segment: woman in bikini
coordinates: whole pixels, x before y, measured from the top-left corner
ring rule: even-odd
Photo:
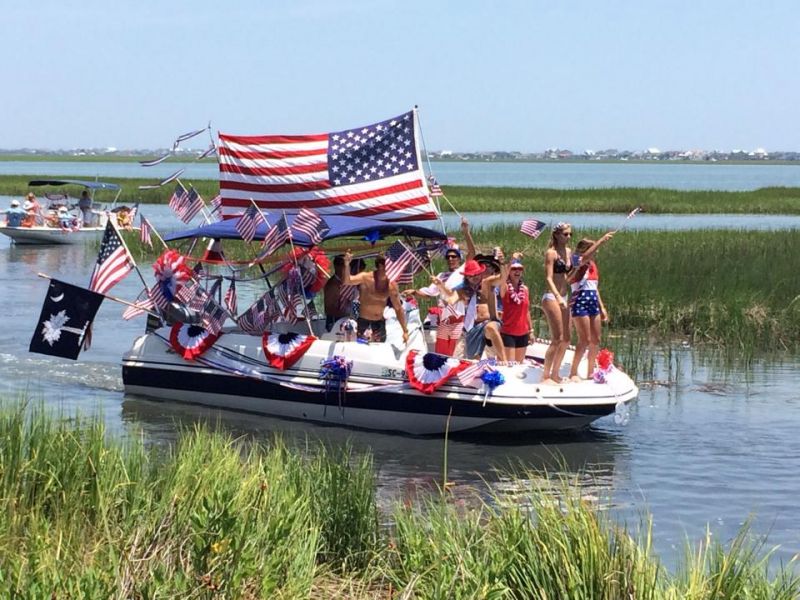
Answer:
[[[541,305],[547,319],[551,340],[545,355],[542,383],[561,383],[559,372],[562,361],[570,342],[570,313],[567,300],[568,284],[567,278],[572,268],[572,252],[568,245],[572,234],[571,224],[559,221],[553,228],[550,241],[545,254],[544,262],[547,291],[543,295]]]
[[[608,314],[599,292],[599,273],[595,260],[596,253],[600,246],[613,237],[614,232],[608,232],[596,242],[589,239],[582,239],[576,246],[576,255],[581,256],[578,266],[570,277],[572,296],[570,303],[571,319],[578,335],[578,339],[570,372],[570,381],[580,381],[578,370],[581,358],[588,349],[586,379],[591,378],[599,348],[602,321],[608,321]]]

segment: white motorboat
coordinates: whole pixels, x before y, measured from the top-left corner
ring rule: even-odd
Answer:
[[[112,183],[58,179],[60,180],[37,180],[29,182],[30,187],[45,186],[61,186],[65,185],[82,186],[90,193],[92,200],[92,219],[90,223],[83,222],[81,211],[77,210],[77,200],[64,194],[45,194],[44,199],[46,203],[30,222],[18,227],[11,227],[0,223],[0,233],[10,237],[13,243],[21,245],[51,245],[80,244],[93,240],[100,240],[105,230],[108,218],[118,216],[111,211],[116,210],[115,205],[121,191],[120,186]],[[105,190],[116,192],[114,198],[108,207],[93,200],[96,190]]]
[[[342,342],[325,335],[313,342],[300,360],[284,371],[270,366],[266,361],[261,338],[226,331],[202,357],[185,361],[169,344],[169,327],[140,336],[123,359],[123,381],[127,394],[321,423],[426,436],[450,432],[516,432],[579,429],[604,416],[623,411],[638,394],[638,388],[624,372],[614,369],[601,384],[591,380],[553,385],[539,384],[542,371],[536,360],[542,360],[546,344],[538,343],[528,347],[530,359],[523,364],[496,367],[506,381],[492,390],[464,386],[455,375],[430,395],[409,386],[406,363],[409,351],[425,352],[423,336],[418,333],[401,353],[389,343]],[[330,389],[320,375],[321,364],[335,356],[344,356],[354,364],[343,389]]]
[[[183,358],[177,338],[203,333],[203,328],[180,323],[143,334],[123,357],[123,383],[128,394],[329,424],[418,435],[432,435],[446,432],[517,432],[582,428],[601,417],[626,410],[626,405],[638,396],[638,387],[624,372],[613,367],[596,380],[547,385],[540,383],[547,342],[538,342],[529,347],[526,360],[521,364],[494,367],[494,383],[478,379],[464,385],[455,371],[474,365],[475,361],[460,361],[435,355],[418,318],[409,318],[409,345],[402,344],[399,326],[387,321],[388,342],[378,343],[344,342],[344,329],[336,325],[326,333],[323,321],[272,324],[270,334],[250,335],[237,328],[226,328],[205,351],[189,360]],[[329,217],[330,237],[363,233],[380,227],[387,233],[441,237],[440,233],[406,224],[401,225],[344,217]],[[276,366],[269,353],[270,343],[289,345],[309,333],[309,324],[314,332],[304,340],[303,354],[291,365]],[[233,221],[223,221],[171,237],[238,238]],[[441,373],[436,389],[421,390],[416,371],[421,357]],[[353,363],[346,379],[333,382],[324,375],[325,364],[333,358]],[[295,237],[295,245],[307,243],[300,235]],[[255,235],[264,238],[265,228]],[[569,353],[564,364],[573,359]]]

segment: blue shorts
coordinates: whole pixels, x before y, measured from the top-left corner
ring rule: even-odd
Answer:
[[[571,317],[596,316],[601,313],[599,304],[598,295],[596,290],[581,290],[574,295],[571,302]]]

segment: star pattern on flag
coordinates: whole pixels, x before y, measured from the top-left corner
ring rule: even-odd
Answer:
[[[367,182],[418,169],[412,113],[407,113],[399,117],[360,128],[331,133],[328,154],[331,181],[336,186]]]

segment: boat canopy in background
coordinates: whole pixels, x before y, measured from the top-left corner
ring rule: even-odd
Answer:
[[[62,179],[58,179],[56,180],[36,180],[30,181],[28,185],[32,187],[52,185],[52,186],[69,185],[75,185],[94,190],[100,189],[105,190],[112,190],[116,191],[122,189],[118,184],[112,183],[93,181],[72,180]]]
[[[327,219],[331,215],[374,218],[386,221],[418,221],[438,218],[438,211],[429,194],[421,161],[416,111],[410,111],[397,117],[366,126],[337,132],[309,135],[281,135],[239,136],[220,133],[218,149],[221,194],[223,214],[227,216],[240,213],[253,202],[261,209],[273,213],[281,211],[296,213],[302,208],[312,209]]]
[[[325,216],[325,222],[330,228],[322,240],[326,240],[341,237],[373,236],[377,233],[381,237],[400,235],[406,235],[419,238],[445,240],[446,236],[441,232],[425,227],[403,223],[393,223],[375,219],[340,216]],[[243,239],[236,227],[237,218],[232,218],[188,230],[178,232],[165,236],[165,241],[171,241],[190,238]],[[315,245],[307,234],[292,227],[297,215],[287,215],[287,221],[293,236],[292,240],[295,245],[304,246]],[[263,240],[268,230],[268,225],[262,222],[256,229],[254,240]]]

